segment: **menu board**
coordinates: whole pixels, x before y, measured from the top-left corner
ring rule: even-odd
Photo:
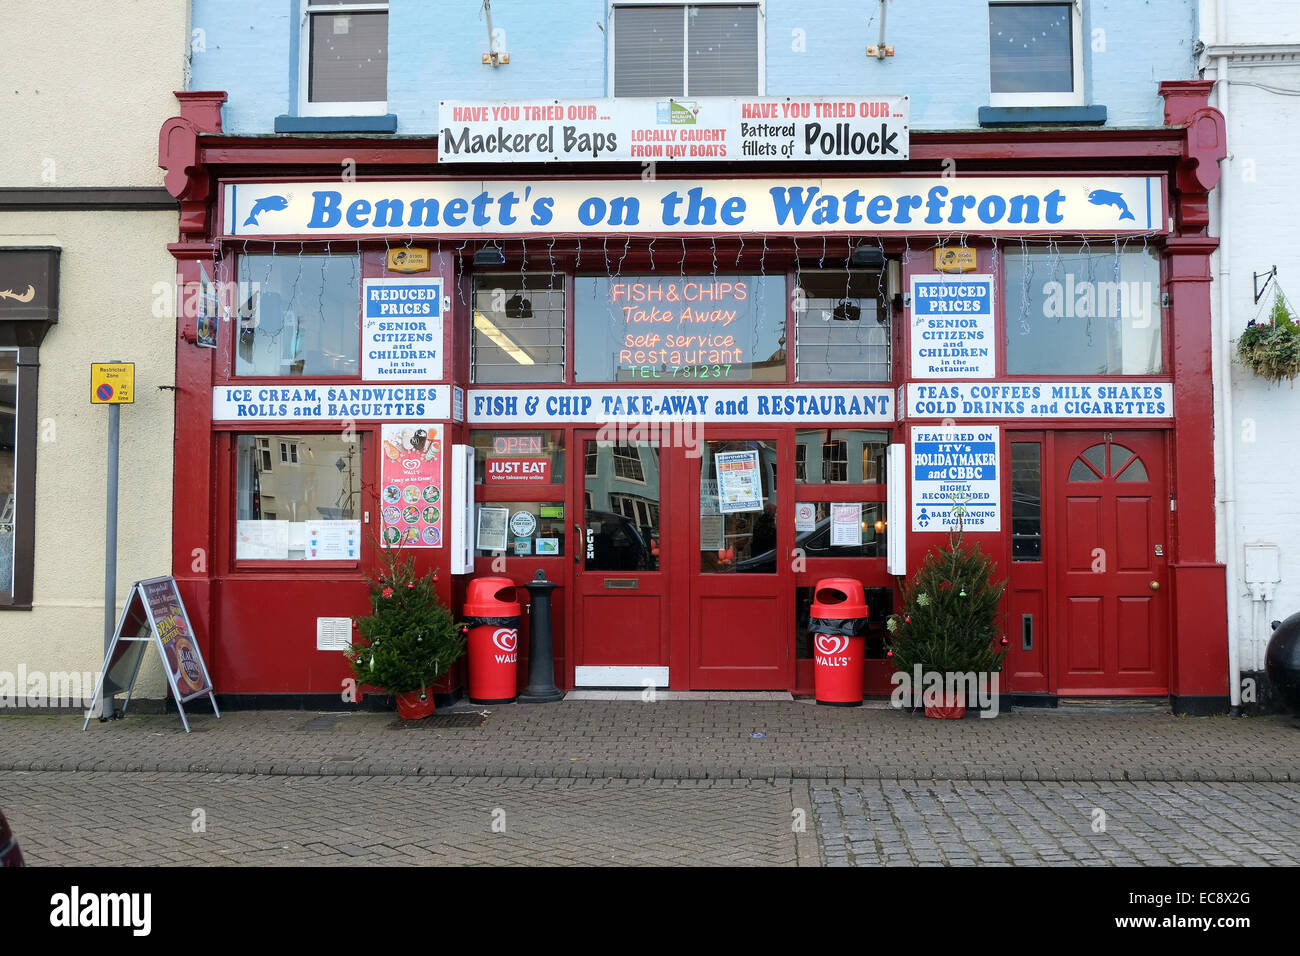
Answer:
[[[720,514],[727,514],[762,510],[762,495],[758,456],[757,450],[737,452],[720,452],[715,455],[715,466],[717,477]]]
[[[443,426],[436,424],[408,423],[387,423],[382,426],[382,458],[380,500],[383,547],[442,548],[443,514],[442,488],[443,462]],[[337,531],[321,539],[323,546],[337,547]]]
[[[151,617],[163,651],[166,666],[182,701],[210,692],[212,688],[193,635],[174,579],[168,577],[141,582],[139,586]]]

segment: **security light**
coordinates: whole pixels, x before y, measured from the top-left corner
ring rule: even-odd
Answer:
[[[475,252],[473,259],[474,267],[497,267],[505,265],[506,259],[501,247],[493,245],[484,247]]]
[[[878,246],[860,245],[854,248],[850,258],[850,265],[855,268],[860,268],[878,270],[883,269],[884,263],[884,257],[883,250]]]

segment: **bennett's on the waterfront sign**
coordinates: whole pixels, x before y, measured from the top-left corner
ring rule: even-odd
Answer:
[[[849,97],[732,97],[577,99],[546,99],[519,101],[440,101],[438,162],[532,162],[766,160],[808,161],[829,160],[887,161],[908,159],[908,97],[863,94]]]
[[[228,237],[476,236],[480,237],[545,235],[912,234],[1152,233],[1164,231],[1163,190],[1160,177],[1058,175],[1025,177],[965,176],[958,178],[935,177],[702,179],[510,180],[318,181],[226,184],[224,195],[224,235]]]

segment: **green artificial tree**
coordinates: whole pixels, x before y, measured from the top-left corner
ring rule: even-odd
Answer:
[[[972,548],[963,542],[961,524],[949,537],[948,545],[929,552],[913,578],[902,586],[903,610],[890,616],[885,625],[891,634],[891,662],[895,669],[911,674],[919,664],[922,673],[992,673],[1000,671],[1006,651],[1006,639],[998,633],[999,604],[1007,582],[992,581],[996,566],[977,544]]]
[[[372,613],[357,622],[360,638],[345,653],[359,685],[382,688],[391,694],[404,694],[418,690],[422,692],[448,670],[464,650],[465,640],[462,628],[439,599],[436,590],[436,570],[417,577],[414,555],[403,556],[400,549],[380,548],[381,565],[370,581]]]

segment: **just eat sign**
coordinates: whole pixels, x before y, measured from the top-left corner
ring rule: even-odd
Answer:
[[[487,460],[486,481],[506,481],[550,483],[550,460],[546,458],[535,459],[531,458],[511,458],[507,459],[491,458]]]

